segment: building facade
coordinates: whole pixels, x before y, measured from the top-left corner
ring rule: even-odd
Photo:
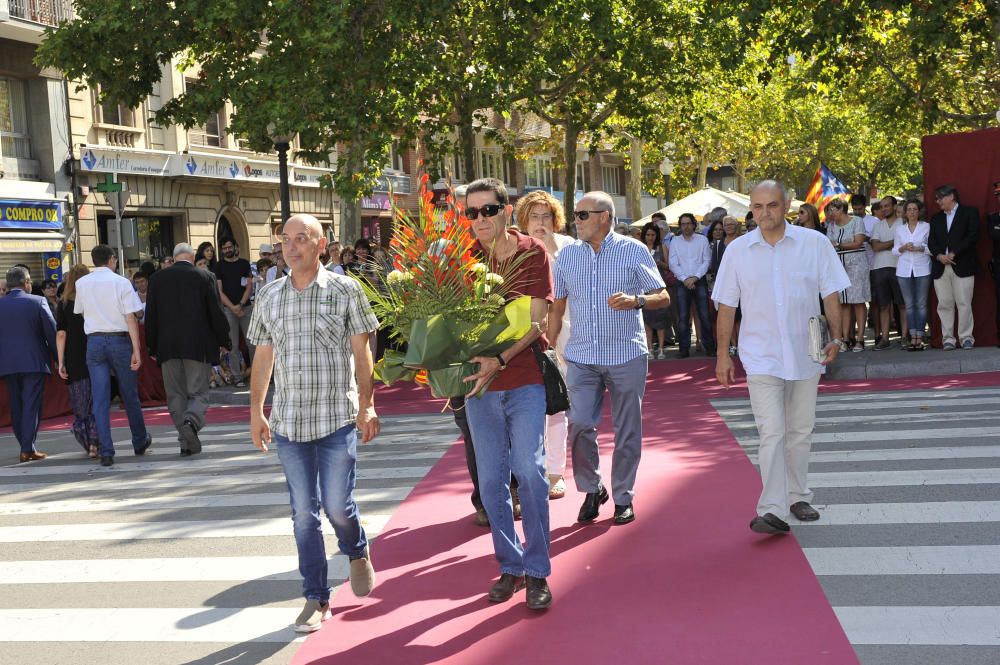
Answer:
[[[40,284],[43,275],[61,274],[71,213],[70,142],[67,118],[67,87],[59,71],[39,69],[33,62],[37,46],[43,39],[45,26],[57,24],[72,14],[70,0],[0,0],[0,275],[15,264],[27,265],[36,283]]]

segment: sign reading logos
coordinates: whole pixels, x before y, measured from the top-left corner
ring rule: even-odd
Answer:
[[[0,199],[0,228],[43,229],[61,229],[63,225],[62,220],[63,210],[61,201],[39,201]]]
[[[273,183],[278,183],[280,179],[280,171],[277,163],[201,153],[189,153],[172,156],[170,174],[175,176],[198,177],[228,180]]]
[[[83,170],[90,172],[117,173],[137,175],[168,176],[169,172],[172,154],[154,151],[139,151],[117,150],[94,146],[84,146],[81,153],[80,163]]]

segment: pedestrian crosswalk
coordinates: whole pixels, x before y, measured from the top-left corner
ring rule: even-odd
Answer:
[[[301,607],[301,586],[284,477],[275,452],[261,453],[251,446],[245,423],[207,426],[201,433],[205,452],[189,459],[178,458],[176,433],[168,427],[152,428],[155,446],[142,458],[132,457],[127,430],[114,430],[120,454],[113,467],[103,468],[82,455],[69,433],[45,433],[39,446],[54,453],[44,463],[0,466],[0,620],[0,665],[97,662],[152,665],[186,663],[288,663],[300,640],[288,627]],[[396,507],[456,439],[458,431],[449,415],[382,417],[383,434],[373,442],[359,447],[358,482],[356,493],[366,533],[376,541]],[[339,553],[329,523],[324,523],[333,585],[347,578],[349,562]]]
[[[802,524],[791,518],[793,530],[863,665],[1000,664],[1000,428],[1000,388],[959,389],[850,393],[819,395],[809,479],[821,521]],[[748,399],[724,399],[711,402],[754,464],[759,443]]]

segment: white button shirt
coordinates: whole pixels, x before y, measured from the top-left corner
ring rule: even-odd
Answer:
[[[915,229],[911,232],[907,223],[903,223],[896,227],[893,247],[891,252],[900,257],[896,268],[896,276],[901,277],[919,277],[931,275],[931,255],[927,247],[930,225],[924,221],[918,221]],[[899,249],[908,243],[912,243],[917,246],[923,246],[923,252],[917,252],[909,251],[903,252]]]
[[[675,236],[670,242],[668,264],[671,271],[679,280],[683,281],[690,277],[695,277],[699,279],[705,276],[711,264],[712,255],[710,245],[706,237],[699,233],[694,233],[689,240],[682,235]]]
[[[732,307],[741,306],[742,318],[738,343],[739,355],[747,375],[767,375],[790,381],[808,379],[826,371],[824,366],[812,360],[809,354],[808,319],[820,313],[819,298],[849,288],[850,280],[828,239],[813,230],[786,224],[784,237],[773,246],[764,241],[759,229],[739,237],[728,246],[717,273],[712,300]]]
[[[84,330],[87,335],[97,332],[128,332],[126,317],[137,312],[143,312],[144,306],[130,281],[105,267],[98,267],[76,281],[76,292],[74,312],[84,317]]]

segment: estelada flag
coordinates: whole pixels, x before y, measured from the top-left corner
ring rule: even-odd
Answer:
[[[821,223],[825,218],[825,205],[835,198],[849,199],[849,192],[845,185],[835,176],[825,164],[821,163],[805,198],[805,202],[817,207]]]

